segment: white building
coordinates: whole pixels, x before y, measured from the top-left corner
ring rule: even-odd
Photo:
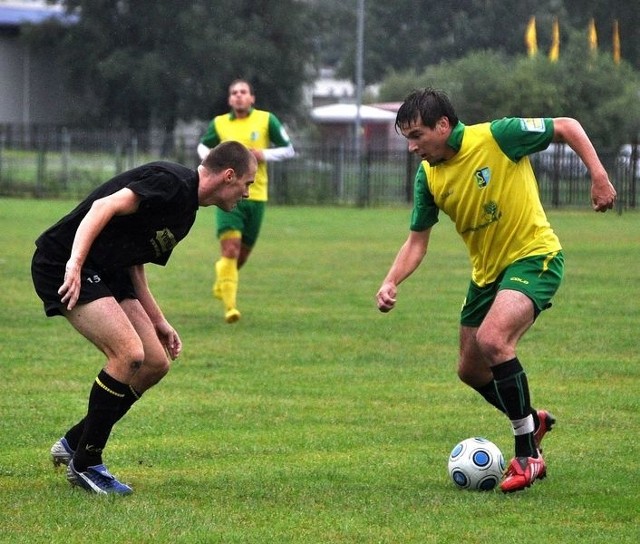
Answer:
[[[71,106],[70,101],[63,91],[59,70],[56,66],[56,60],[47,55],[46,51],[35,51],[20,39],[24,26],[30,24],[38,24],[52,17],[68,20],[60,6],[51,5],[39,0],[0,0],[0,124],[17,124],[54,123],[64,121],[66,113]]]
[[[404,138],[397,133],[395,129],[396,114],[399,104],[383,104],[361,105],[359,111],[357,105],[352,103],[334,103],[312,109],[311,118],[319,127],[324,141],[337,145],[353,145],[355,137],[358,120],[362,131],[362,143],[365,149],[376,150],[398,150],[407,148]]]

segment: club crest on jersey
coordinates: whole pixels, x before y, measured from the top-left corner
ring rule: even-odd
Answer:
[[[474,175],[477,184],[479,188],[484,188],[489,184],[491,176],[491,172],[488,167],[484,167],[484,168],[477,170]]]

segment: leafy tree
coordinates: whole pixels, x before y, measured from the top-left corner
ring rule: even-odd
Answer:
[[[640,77],[626,61],[617,66],[608,52],[598,52],[594,54],[585,48],[583,33],[574,33],[570,38],[565,54],[560,57],[555,83],[558,88],[558,93],[565,97],[566,103],[563,114],[578,118],[593,137],[595,143],[599,150],[613,152],[621,144],[636,138],[640,130],[640,110],[638,106],[638,89],[640,89]]]
[[[33,34],[32,39],[50,48],[55,42],[54,51],[65,68],[68,88],[78,96],[77,115],[84,122],[141,128],[156,126],[172,128],[178,118],[205,118],[226,109],[227,84],[236,77],[249,78],[255,86],[260,106],[278,111],[285,119],[299,101],[302,85],[307,77],[306,67],[309,57],[305,30],[306,12],[297,0],[164,0],[118,0],[64,0],[65,7],[80,18],[63,31],[50,25]]]
[[[558,17],[561,28],[561,52],[572,30],[582,32],[586,44],[587,21],[593,16],[596,20],[601,51],[611,52],[611,30],[614,17],[619,20],[622,45],[622,56],[636,68],[640,68],[640,11],[635,3],[625,0],[461,0],[454,2],[417,2],[413,0],[365,0],[364,75],[368,83],[378,82],[388,75],[409,70],[422,71],[427,66],[467,56],[471,51],[488,50],[498,51],[510,56],[525,55],[524,34],[530,16],[536,16],[538,41],[542,57],[550,48],[553,17]],[[343,77],[354,78],[355,54],[356,0],[308,0],[318,26],[316,57],[317,63],[337,67]]]
[[[337,67],[343,77],[355,78],[356,0],[166,0],[63,0],[67,8],[79,16],[79,22],[65,29],[47,24],[30,38],[62,61],[70,90],[78,97],[75,112],[83,123],[132,127],[173,126],[176,119],[205,119],[227,109],[227,84],[236,77],[247,77],[255,85],[259,106],[276,111],[283,119],[291,121],[300,108],[303,85],[313,77],[314,68],[326,65]],[[468,121],[501,115],[558,114],[577,111],[587,120],[604,113],[606,103],[619,130],[631,131],[636,109],[632,87],[638,81],[632,67],[640,67],[640,11],[628,0],[465,0],[454,2],[416,2],[412,0],[366,0],[364,77],[368,83],[383,81],[381,100],[401,100],[408,90],[425,82],[435,82],[452,92]],[[536,16],[540,54],[535,60],[525,57],[524,31],[531,14]],[[553,65],[545,60],[551,40],[551,21],[557,15],[561,24],[560,61]],[[611,70],[611,23],[616,17],[620,24],[623,64]],[[586,28],[591,16],[597,21],[600,45],[597,59],[587,59]],[[597,68],[584,80],[587,60]],[[617,107],[628,114],[625,119],[615,115]]]
[[[523,56],[515,58],[491,51],[471,53],[464,58],[430,67],[420,73],[409,71],[393,74],[383,82],[380,92],[380,101],[399,101],[414,87],[434,86],[445,90],[450,96],[462,120],[469,124],[506,116],[543,116],[547,117],[568,116],[577,118],[587,130],[599,151],[605,154],[613,154],[622,143],[632,141],[640,132],[640,110],[637,106],[640,78],[628,63],[615,64],[609,54],[598,53],[594,54],[584,47],[583,33],[574,32],[558,62],[552,63],[544,56],[532,59]]]
[[[548,32],[550,36],[552,15],[563,11],[557,0],[460,0],[454,3],[440,2],[416,2],[412,0],[397,0],[393,2],[382,0],[365,0],[365,37],[364,70],[365,80],[369,83],[377,82],[393,71],[398,72],[411,69],[419,71],[430,65],[462,57],[474,50],[497,50],[509,55],[524,51],[523,38],[525,27],[531,15],[540,14],[542,21],[548,20]],[[312,8],[329,22],[333,19],[327,14],[340,12],[339,23],[327,25],[323,35],[323,43],[339,43],[343,44],[342,53],[335,61],[335,54],[330,58],[320,52],[318,60],[337,67],[342,76],[354,78],[355,48],[356,4],[355,0],[346,4],[341,0],[311,0]]]

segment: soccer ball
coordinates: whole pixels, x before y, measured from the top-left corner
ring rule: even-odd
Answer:
[[[462,489],[486,491],[491,490],[499,483],[505,468],[505,461],[501,451],[493,442],[481,437],[472,437],[459,442],[451,451],[448,462],[448,472],[455,486]]]

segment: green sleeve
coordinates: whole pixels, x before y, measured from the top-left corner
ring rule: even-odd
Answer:
[[[279,120],[274,114],[270,113],[269,116],[269,124],[268,128],[269,134],[269,138],[272,144],[277,147],[286,147],[290,145],[290,140],[288,134]]]
[[[416,174],[414,186],[414,203],[410,225],[410,230],[418,232],[423,231],[428,229],[438,222],[438,218],[439,210],[428,187],[426,173],[422,164],[421,164]]]
[[[552,141],[554,132],[553,118],[504,118],[499,120],[492,121],[490,125],[491,133],[501,149],[511,160],[516,161],[527,155],[546,149]]]
[[[200,142],[210,148],[214,147],[220,143],[220,139],[218,135],[217,131],[215,127],[215,119],[212,119],[208,126],[207,132],[201,138]]]

